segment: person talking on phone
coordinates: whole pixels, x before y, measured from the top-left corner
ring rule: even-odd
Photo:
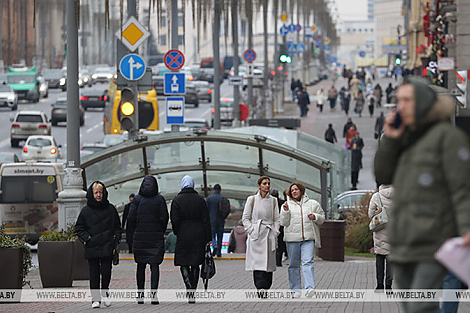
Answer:
[[[315,288],[314,277],[314,250],[321,247],[320,232],[318,225],[323,224],[325,217],[325,213],[318,202],[308,197],[305,193],[305,185],[294,181],[287,190],[287,201],[283,204],[280,216],[280,220],[281,226],[284,226],[284,240],[286,244],[289,257],[289,262],[288,273],[290,289],[294,298],[301,297],[301,281],[300,266],[302,260],[302,268],[305,288],[307,297],[311,297]]]
[[[396,283],[399,289],[441,289],[446,269],[435,260],[433,256],[445,240],[452,237],[462,236],[464,244],[470,245],[470,162],[470,151],[469,140],[465,133],[451,124],[450,119],[454,109],[454,103],[450,97],[436,95],[435,91],[422,80],[417,78],[407,78],[397,91],[398,106],[396,110],[387,115],[384,125],[384,135],[375,157],[375,176],[378,184],[392,184],[395,190],[387,227],[390,246],[390,260],[393,264]],[[439,312],[438,302],[403,302],[404,312]]]

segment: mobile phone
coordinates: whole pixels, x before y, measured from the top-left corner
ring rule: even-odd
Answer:
[[[402,119],[399,111],[398,113],[397,111],[395,119],[393,123],[393,127],[396,129],[400,128],[400,127],[402,123]]]

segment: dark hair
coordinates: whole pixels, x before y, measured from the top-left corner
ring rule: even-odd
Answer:
[[[258,179],[257,184],[260,185],[261,185],[262,181],[266,179],[268,179],[270,182],[270,178],[267,176],[262,176]]]
[[[301,193],[301,195],[302,197],[305,193],[305,189],[306,189],[304,185],[298,182],[293,182],[289,187],[286,192],[287,196],[292,199],[293,199],[291,192],[291,189],[293,185],[297,186]]]
[[[135,196],[134,192],[133,194],[132,192],[129,196],[130,199],[131,197],[134,198]]]
[[[279,191],[276,189],[272,189],[270,192],[270,193],[273,197],[278,198],[279,196]]]
[[[332,128],[333,125],[331,123],[327,125],[329,126],[327,127]]]
[[[214,185],[213,189],[216,190],[221,191],[221,188],[220,183],[219,185],[218,183]]]

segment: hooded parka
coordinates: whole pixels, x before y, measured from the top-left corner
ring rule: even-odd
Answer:
[[[75,227],[78,237],[85,245],[85,251],[84,255],[86,259],[100,258],[111,258],[113,249],[119,242],[121,234],[121,229],[120,220],[116,208],[108,200],[108,193],[103,183],[96,181],[90,185],[87,191],[87,205],[83,207],[78,217]],[[96,183],[102,184],[103,190],[103,196],[102,201],[98,202],[93,196],[92,186]]]
[[[392,203],[393,189],[392,185],[381,185],[378,192],[373,194],[370,201],[369,205],[368,214],[371,219],[374,216],[377,210],[381,208],[389,215],[390,207]],[[390,251],[390,247],[388,239],[387,231],[387,227],[377,232],[373,232],[374,252],[375,254],[388,255]],[[380,201],[378,200],[380,195]],[[382,205],[381,207],[380,202]]]
[[[164,240],[164,234],[166,230],[169,218],[168,210],[165,199],[158,192],[158,187],[157,180],[152,176],[146,176],[143,180],[138,194],[131,203],[128,220],[129,226],[134,229],[133,236],[133,249],[135,262],[154,265],[162,263],[165,249]]]

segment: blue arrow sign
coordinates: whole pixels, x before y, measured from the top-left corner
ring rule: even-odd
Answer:
[[[291,24],[288,26],[289,32],[293,32],[292,33],[296,31],[296,25],[292,23],[293,24]]]
[[[185,74],[183,73],[165,73],[164,76],[164,94],[169,95],[185,94]]]
[[[289,32],[289,28],[285,25],[283,25],[280,29],[280,33],[282,36],[286,36]]]
[[[136,81],[144,76],[146,70],[146,66],[145,62],[142,57],[136,54],[128,54],[122,58],[119,64],[119,69],[122,75],[126,80],[132,81]]]
[[[297,46],[297,51],[298,53],[302,53],[305,52],[305,45],[303,43],[299,43]]]
[[[324,51],[330,51],[330,45],[325,45],[324,49],[326,50]]]
[[[366,55],[365,51],[359,51],[359,56],[362,58],[364,58]]]
[[[185,98],[183,97],[167,97],[166,100],[166,108],[167,124],[184,124],[184,110]]]

